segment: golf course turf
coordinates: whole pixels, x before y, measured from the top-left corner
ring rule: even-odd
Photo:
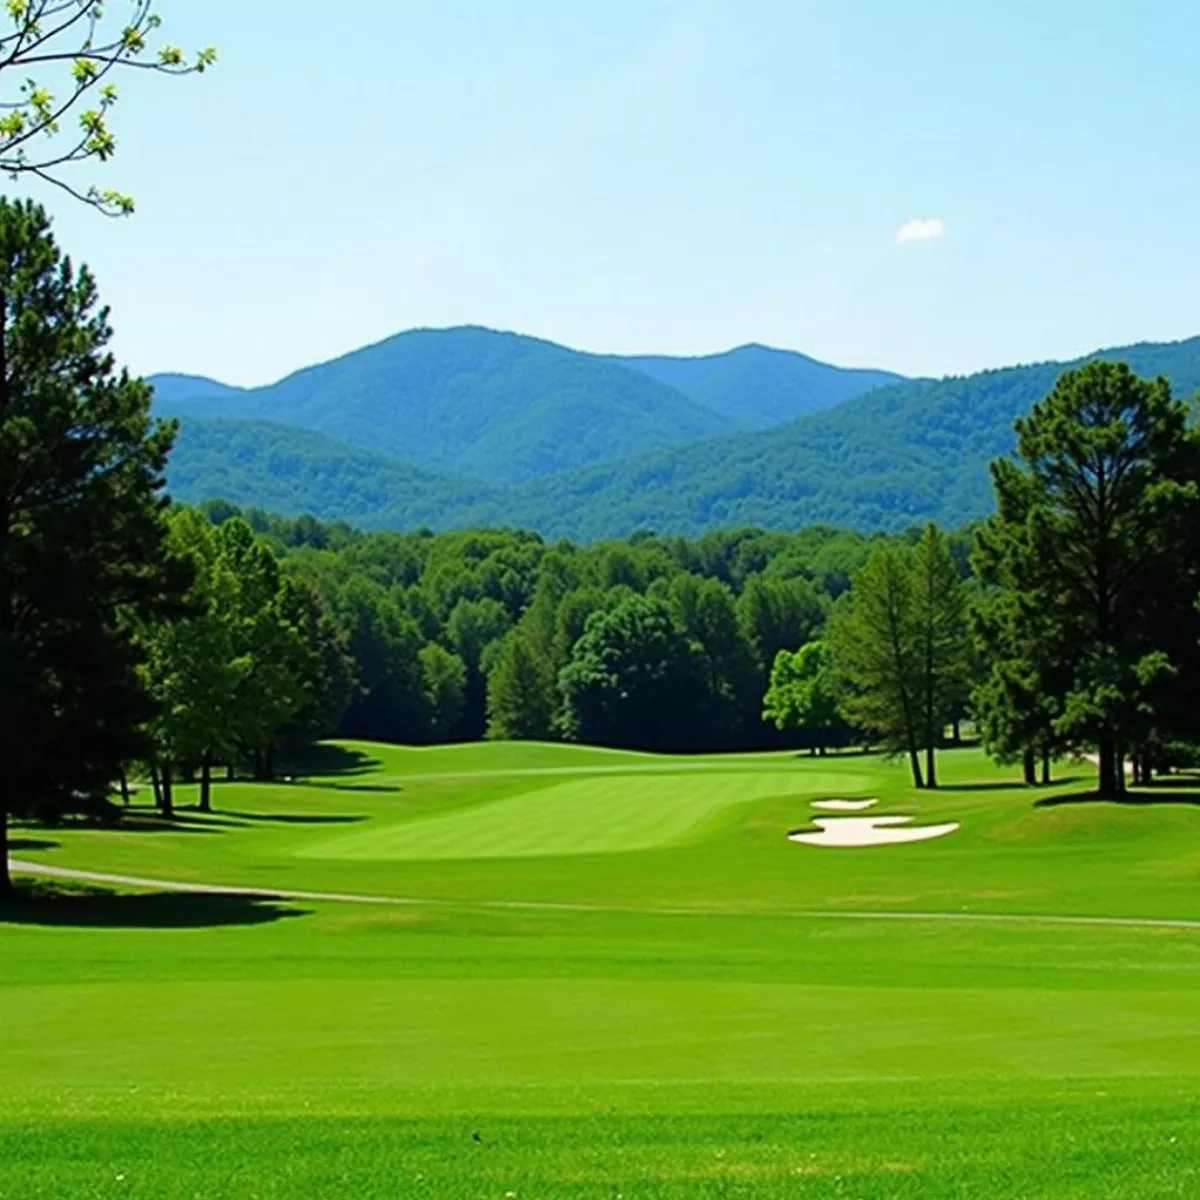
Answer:
[[[423,749],[328,745],[291,782],[218,784],[213,815],[195,813],[186,787],[178,822],[160,822],[143,798],[119,828],[13,829],[17,861],[196,886],[196,894],[42,880],[41,897],[0,913],[0,1198],[562,1197],[1125,1198],[1200,1196],[1200,793],[1169,781],[1122,806],[1088,801],[1089,769],[1063,764],[1054,787],[1027,790],[973,749],[943,754],[943,790],[915,793],[901,765],[849,754],[818,760],[779,754],[677,759],[564,746],[494,744]],[[879,799],[869,815],[962,826],[954,835],[907,845],[831,849],[788,842],[832,799]],[[263,895],[203,893],[212,886],[260,890]]]

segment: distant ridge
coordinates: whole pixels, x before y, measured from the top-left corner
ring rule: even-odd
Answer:
[[[826,521],[863,530],[900,530],[932,517],[952,527],[984,516],[992,506],[988,462],[1014,448],[1013,422],[1051,389],[1061,371],[1092,358],[1123,359],[1142,376],[1166,375],[1180,397],[1200,389],[1200,337],[1181,342],[1109,348],[1069,363],[1045,363],[988,371],[966,377],[908,381],[869,391],[780,427],[715,436],[603,460],[505,485],[470,477],[464,461],[453,474],[348,445],[346,439],[307,436],[301,442],[294,427],[247,422],[213,422],[198,430],[189,417],[169,471],[172,489],[189,500],[221,495],[295,514],[307,511],[370,526],[451,528],[472,524],[522,525],[551,537],[602,538],[644,529],[683,534],[747,524],[784,529]],[[218,396],[208,411],[241,407]]]
[[[700,358],[626,358],[588,354],[539,339],[477,327],[414,330],[291,375],[269,387],[234,389],[210,379],[183,375],[153,376],[160,413],[209,419],[215,417],[262,420],[321,433],[362,448],[392,454],[419,465],[463,473],[496,482],[522,482],[584,466],[680,446],[710,437],[778,424],[900,377],[883,372],[843,370],[791,352],[754,346]]]
[[[393,454],[423,466],[452,470],[494,481],[517,482],[595,462],[678,445],[734,430],[735,423],[640,372],[537,339],[475,327],[446,330],[415,330],[292,375],[274,385],[245,391],[182,395],[177,388],[159,392],[159,410],[179,416],[259,419],[318,432],[363,448]]]
[[[161,403],[185,400],[231,400],[244,394],[245,389],[229,385],[204,376],[164,373],[151,376],[148,381],[154,386],[156,399]]]
[[[865,392],[904,381],[904,376],[885,371],[836,367],[796,352],[751,344],[722,353],[695,357],[650,356],[611,356],[610,360],[639,370],[675,388],[745,429],[765,429],[829,408]]]

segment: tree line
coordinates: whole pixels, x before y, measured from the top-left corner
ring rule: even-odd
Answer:
[[[271,777],[279,755],[328,736],[410,742],[483,739],[561,739],[675,752],[860,742],[908,759],[916,787],[938,786],[937,751],[967,718],[998,760],[1020,762],[1030,783],[1063,753],[1095,752],[1101,794],[1113,796],[1162,769],[1194,756],[1193,692],[1200,675],[1199,441],[1186,405],[1118,363],[1093,363],[1067,373],[1019,425],[1017,454],[993,464],[996,512],[974,530],[871,536],[819,526],[788,534],[744,528],[688,539],[644,533],[588,546],[507,529],[366,534],[342,524],[279,517],[214,501],[193,509],[171,505],[162,481],[176,427],[152,417],[150,388],[116,368],[94,280],[62,254],[38,205],[0,204],[0,745],[7,771],[0,821],[5,838],[9,816],[109,815],[134,773],[148,778],[163,813],[171,814],[177,781],[198,778],[201,807],[211,807],[214,772]]]

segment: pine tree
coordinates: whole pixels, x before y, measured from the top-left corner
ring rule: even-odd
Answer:
[[[134,625],[165,613],[187,589],[187,572],[166,554],[165,502],[158,491],[175,429],[150,417],[150,388],[117,371],[106,347],[111,334],[92,277],[62,257],[40,206],[0,200],[0,741],[5,777],[0,804],[0,889],[9,890],[5,848],[7,820],[12,813],[59,813],[102,805],[125,762],[146,750],[140,731],[153,712],[138,678]]]
[[[829,626],[828,640],[836,672],[844,687],[843,711],[852,724],[879,739],[888,752],[908,755],[915,787],[925,786],[921,764],[922,730],[926,728],[921,631],[916,618],[914,574],[910,555],[896,546],[885,546],[876,550],[853,578],[850,596],[834,613]]]
[[[1187,427],[1187,407],[1173,400],[1166,380],[1139,380],[1124,363],[1094,362],[1063,374],[1052,393],[1018,424],[1018,461],[1000,459],[992,465],[998,512],[980,530],[976,561],[983,583],[1006,594],[1017,620],[1026,617],[1025,636],[1014,638],[999,624],[991,648],[996,661],[1029,678],[1033,689],[1048,692],[1055,736],[1072,746],[1094,745],[1099,755],[1099,793],[1116,796],[1125,789],[1124,759],[1156,724],[1156,696],[1165,689],[1182,641],[1193,646],[1197,565],[1193,542],[1198,523],[1199,440]],[[1036,636],[1037,658],[1031,663],[1026,652]],[[1056,664],[1053,676],[1038,666]],[[1010,725],[1023,715],[1013,711]]]

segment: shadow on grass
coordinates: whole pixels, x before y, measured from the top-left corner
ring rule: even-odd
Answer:
[[[325,789],[330,790],[354,793],[389,794],[399,794],[404,790],[397,785],[345,784],[335,784],[320,785]]]
[[[97,889],[59,890],[35,884],[19,887],[16,899],[0,903],[0,924],[46,926],[141,929],[210,928],[262,925],[309,915],[307,911],[266,896],[250,896],[204,893],[181,893],[125,894]]]
[[[80,827],[130,833],[162,833],[217,834],[226,830],[244,827],[244,823],[176,809],[172,816],[168,817],[155,810],[139,810],[125,809],[118,820],[106,823],[93,823]]]
[[[1034,790],[1018,778],[1008,781],[1002,781],[943,785],[940,790],[951,792],[982,792]],[[1080,783],[1084,776],[1072,775],[1053,779],[1050,783],[1033,785],[1038,789],[1066,787]]]
[[[1132,791],[1121,797],[1109,798],[1102,797],[1095,791],[1082,792],[1044,797],[1035,802],[1035,808],[1051,808],[1070,805],[1099,804],[1127,807],[1182,806],[1200,807],[1200,792],[1170,791],[1153,788],[1147,791]]]
[[[364,816],[350,815],[268,814],[221,810],[224,816],[235,818],[239,824],[254,823],[271,823],[301,825],[335,825],[360,823],[368,819]]]
[[[368,774],[382,766],[380,761],[365,752],[331,744],[323,743],[309,749],[288,763],[293,773],[300,776],[344,777]]]
[[[30,838],[9,838],[9,848],[12,853],[46,851],[60,848],[61,843],[42,839]]]

